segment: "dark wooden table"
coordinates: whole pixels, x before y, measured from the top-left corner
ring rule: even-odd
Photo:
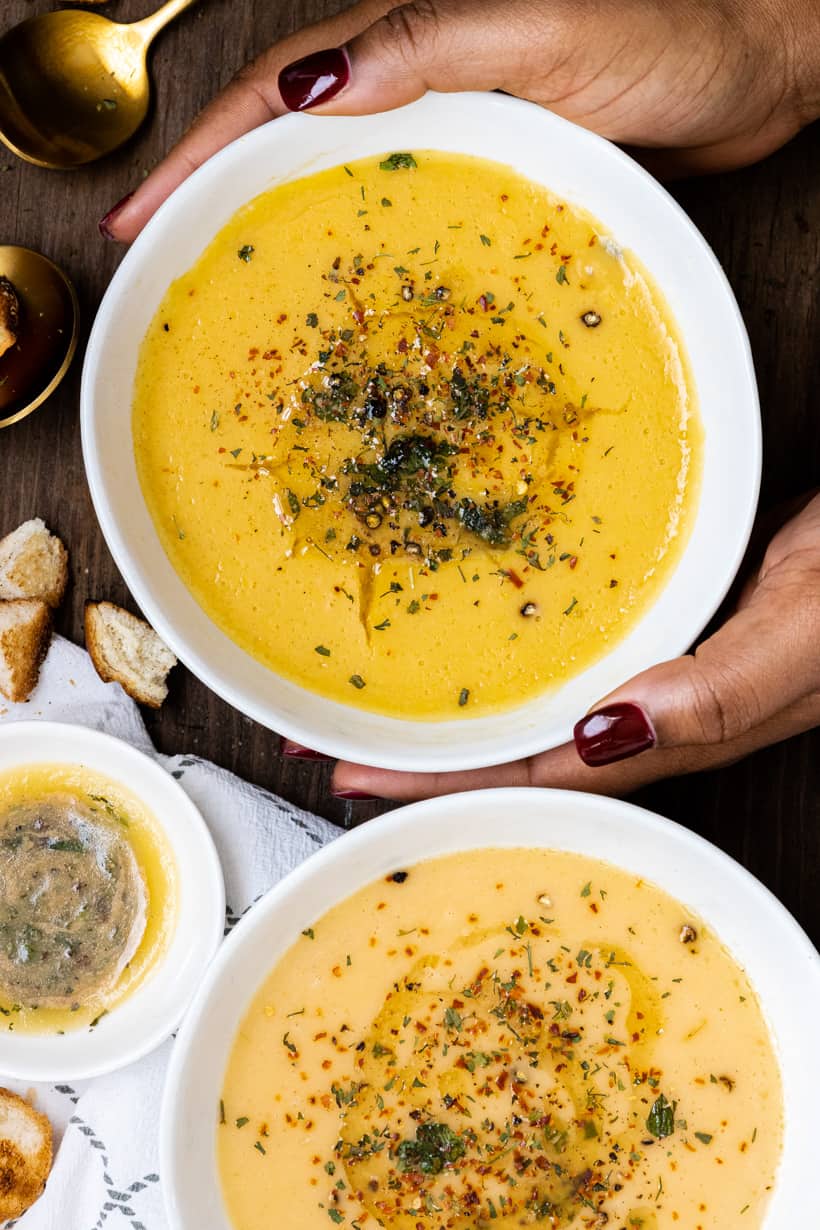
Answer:
[[[820,125],[765,162],[744,172],[677,185],[675,192],[715,250],[728,273],[750,331],[761,387],[765,441],[762,511],[817,483],[820,406]],[[83,345],[95,308],[122,254],[99,237],[95,221],[136,183],[177,139],[207,100],[245,61],[290,30],[345,6],[342,0],[204,0],[161,36],[152,58],[157,101],[147,123],[127,149],[89,168],[68,174],[45,171],[18,161],[0,145],[0,243],[14,242],[38,248],[61,264],[75,281],[83,309]],[[820,732],[766,750],[726,770],[667,782],[642,791],[636,801],[695,829],[740,860],[783,900],[820,945]],[[81,641],[83,603],[87,597],[104,597],[133,608],[133,603],[109,555],[94,516],[83,472],[78,417],[81,354],[57,395],[31,418],[0,434],[0,533],[28,517],[41,515],[71,548],[72,583],[59,619],[60,632]],[[158,715],[147,715],[150,732],[160,750],[196,752],[339,823],[352,823],[386,810],[389,804],[347,806],[328,797],[329,767],[280,757],[278,738],[226,705],[183,669],[174,672],[170,699]],[[54,6],[47,0],[4,0],[2,27]],[[113,0],[103,11],[117,19],[134,20],[156,6],[149,0]]]

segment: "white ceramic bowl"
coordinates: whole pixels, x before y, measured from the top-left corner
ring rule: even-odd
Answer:
[[[116,738],[84,727],[37,721],[11,723],[0,727],[0,773],[29,764],[80,765],[110,778],[138,797],[155,818],[176,861],[178,889],[175,924],[171,939],[155,966],[129,996],[103,1016],[93,1030],[81,1029],[61,1035],[34,1035],[0,1030],[0,1074],[29,1081],[79,1080],[115,1070],[142,1057],[165,1040],[178,1025],[224,933],[225,899],[221,869],[214,844],[201,815],[179,784],[152,759]]]
[[[816,1104],[820,1075],[817,1027],[820,1011],[820,956],[783,906],[756,879],[720,850],[675,823],[623,802],[573,792],[517,789],[454,795],[402,808],[349,833],[316,854],[276,885],[239,924],[218,954],[188,1014],[173,1049],[161,1117],[161,1167],[171,1230],[230,1230],[215,1168],[217,1113],[226,1065],[236,1031],[259,984],[300,932],[340,900],[371,881],[426,858],[481,847],[536,847],[574,851],[607,861],[655,883],[703,917],[745,969],[758,994],[771,1029],[782,1070],[785,1105],[785,1138],[783,1158],[765,1226],[773,1230],[804,1225],[806,1176],[816,1171]]]
[[[575,722],[595,701],[640,670],[686,651],[716,610],[743,556],[756,507],[760,470],[760,429],[757,393],[747,336],[730,288],[710,249],[677,204],[646,172],[613,145],[533,105],[495,94],[429,95],[404,109],[367,117],[289,116],[257,129],[217,154],[170,197],[127,253],[102,302],[87,349],[82,384],[82,429],[85,463],[93,501],[109,547],[139,606],[181,660],[215,692],[257,721],[326,754],[383,767],[414,770],[450,770],[494,764],[565,742]],[[473,153],[505,163],[592,212],[615,240],[638,255],[666,296],[687,348],[705,430],[705,460],[699,508],[691,539],[667,587],[629,635],[600,660],[556,690],[504,714],[434,723],[386,718],[319,697],[258,664],[214,625],[183,585],[163,551],[140,491],[131,442],[132,387],[140,341],[171,281],[188,269],[237,208],[277,182],[377,152],[427,148]]]

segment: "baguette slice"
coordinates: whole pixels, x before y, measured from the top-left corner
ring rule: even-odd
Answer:
[[[56,608],[61,602],[68,579],[68,558],[66,549],[60,539],[50,533],[42,519],[36,518],[24,523],[0,541],[0,599],[37,598]]]
[[[13,599],[0,602],[0,693],[12,702],[25,701],[37,683],[40,667],[48,649],[51,636],[51,612],[46,603],[38,599]]]
[[[0,1089],[0,1222],[21,1216],[40,1196],[51,1169],[53,1153],[52,1127],[47,1117],[33,1108],[26,1100],[5,1089]]]
[[[85,629],[86,645],[96,670],[105,682],[119,682],[126,693],[139,703],[158,709],[167,697],[167,675],[178,661],[149,624],[120,607],[110,602],[87,602],[85,609]]]

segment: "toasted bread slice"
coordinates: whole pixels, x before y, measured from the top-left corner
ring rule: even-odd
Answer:
[[[60,539],[50,533],[45,524],[39,517],[24,523],[0,541],[0,599],[37,598],[56,608],[62,600],[68,579],[68,558],[66,549]]]
[[[27,698],[37,683],[40,667],[48,649],[51,636],[51,612],[49,607],[39,599],[13,599],[0,602],[0,693],[12,702],[21,702]]]
[[[19,329],[19,300],[15,288],[8,278],[0,275],[0,357],[14,345],[17,340]]]
[[[21,1216],[40,1196],[51,1169],[53,1154],[52,1127],[47,1117],[33,1108],[26,1100],[5,1089],[0,1089],[0,1222]]]
[[[85,609],[85,629],[86,645],[98,674],[107,682],[118,682],[129,695],[139,703],[158,709],[167,697],[167,675],[178,661],[149,624],[120,607],[110,602],[87,602]]]

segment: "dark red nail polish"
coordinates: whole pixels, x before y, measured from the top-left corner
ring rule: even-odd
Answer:
[[[649,717],[639,705],[627,702],[610,704],[585,716],[574,728],[574,739],[579,756],[589,767],[599,767],[633,756],[655,745],[656,735]]]
[[[350,65],[347,51],[342,47],[323,50],[309,55],[286,66],[279,74],[278,85],[283,102],[290,111],[304,111],[331,100],[347,85],[350,79]]]
[[[98,228],[102,236],[107,239],[113,240],[114,238],[109,226],[135,193],[131,191],[113,206],[103,217],[98,223]]]
[[[282,755],[291,758],[310,760],[328,760],[330,758],[324,754],[292,740],[282,739],[280,750]]]
[[[346,790],[341,790],[333,789],[331,792],[334,798],[349,801],[371,801],[377,797],[368,793],[352,789]]]

